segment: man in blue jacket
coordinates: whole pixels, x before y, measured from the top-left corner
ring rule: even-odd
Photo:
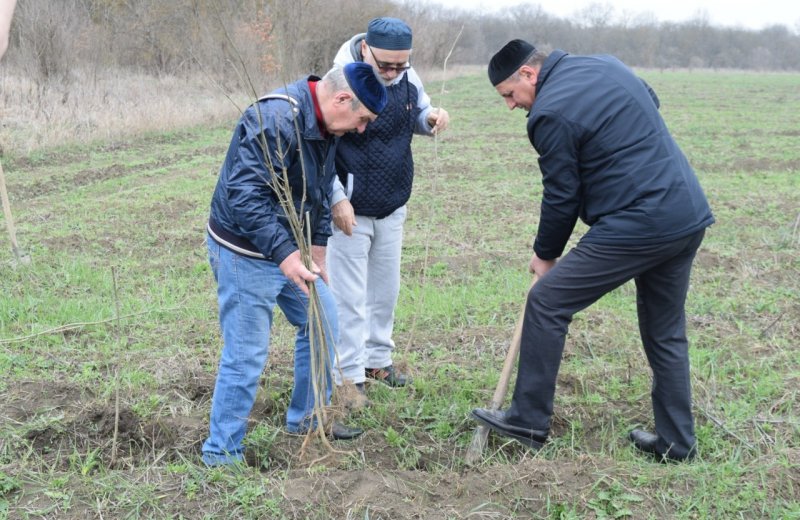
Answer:
[[[326,403],[315,403],[311,374],[311,349],[307,308],[309,291],[306,284],[315,283],[323,309],[322,320],[329,350],[337,333],[336,306],[327,284],[325,262],[327,238],[331,234],[329,193],[335,173],[336,137],[349,132],[362,132],[386,105],[386,89],[369,65],[361,63],[332,69],[321,80],[313,75],[276,91],[247,108],[236,127],[212,198],[207,240],[210,262],[218,287],[219,316],[224,342],[211,408],[210,433],[202,448],[204,462],[212,466],[243,460],[242,442],[260,377],[267,359],[273,312],[276,303],[297,330],[294,361],[294,386],[287,414],[287,431],[301,434],[314,425],[312,414],[315,404],[328,404],[331,385],[327,385]],[[311,233],[312,266],[304,265],[289,218],[296,218]],[[362,434],[362,430],[335,423],[325,426],[333,439],[349,439]],[[289,194],[277,188],[278,184],[289,185]]]
[[[494,55],[488,68],[489,78],[510,109],[522,108],[529,112],[527,122],[528,139],[538,153],[543,186],[539,224],[529,268],[540,279],[528,295],[523,324],[517,380],[510,408],[502,412],[476,408],[472,415],[497,432],[538,449],[549,434],[558,371],[568,327],[573,315],[631,279],[635,280],[640,335],[653,375],[651,396],[655,419],[655,433],[635,429],[628,435],[637,448],[662,460],[687,460],[696,454],[685,321],[685,303],[692,263],[706,228],[715,222],[698,179],[660,117],[657,95],[622,63],[612,56],[573,56],[558,50],[546,55],[524,40],[513,40]],[[565,256],[561,255],[579,217],[591,228]]]

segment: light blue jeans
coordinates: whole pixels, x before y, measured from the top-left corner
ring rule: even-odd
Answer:
[[[308,299],[295,284],[286,278],[275,263],[237,254],[221,246],[207,235],[209,259],[218,287],[219,318],[224,342],[212,401],[210,419],[210,433],[202,448],[204,462],[208,465],[229,464],[243,459],[242,441],[246,431],[248,418],[254,403],[259,380],[268,357],[270,333],[275,305],[279,306],[290,323],[297,328],[294,358],[294,385],[291,400],[287,412],[287,430],[291,432],[304,432],[312,423],[312,412],[315,404],[310,365],[311,351],[307,325]],[[327,378],[325,404],[329,404],[331,395],[330,368],[333,357],[333,339],[337,337],[338,329],[335,301],[326,284],[320,279],[315,283],[321,302],[330,359],[325,368]]]

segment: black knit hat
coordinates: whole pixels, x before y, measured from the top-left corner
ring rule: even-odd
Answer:
[[[385,87],[376,75],[372,66],[364,62],[352,62],[344,66],[344,75],[348,84],[359,101],[366,106],[366,108],[375,114],[379,114],[384,108],[387,103],[387,93]]]
[[[488,76],[493,86],[496,86],[507,79],[518,70],[521,66],[525,64],[536,51],[535,47],[531,44],[521,39],[514,39],[509,42],[491,58],[488,68]]]

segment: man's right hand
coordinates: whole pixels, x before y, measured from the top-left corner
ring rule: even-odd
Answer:
[[[304,265],[301,258],[300,250],[294,252],[284,259],[279,265],[280,270],[289,280],[293,282],[308,296],[309,292],[306,282],[315,282],[319,276],[313,272],[308,270]]]
[[[354,210],[352,205],[348,199],[344,199],[332,206],[332,216],[334,224],[343,232],[348,236],[352,236],[352,232],[353,226],[357,225]]]

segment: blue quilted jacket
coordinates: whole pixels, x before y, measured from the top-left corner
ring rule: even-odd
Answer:
[[[340,138],[337,153],[337,165],[338,181],[333,186],[332,205],[348,197],[357,215],[381,218],[386,217],[405,204],[411,195],[414,171],[411,143],[414,134],[432,135],[432,129],[427,122],[427,116],[433,108],[420,78],[413,67],[394,79],[392,83],[386,86],[388,98],[387,106],[376,120],[368,125],[363,134],[349,133]],[[334,60],[335,65],[341,66],[356,61],[363,61],[360,50],[365,33],[354,36],[342,45]]]
[[[406,203],[411,196],[414,168],[411,146],[415,122],[420,110],[416,107],[418,91],[405,75],[400,81],[387,88],[388,101],[386,107],[375,121],[369,124],[363,134],[351,133],[341,137],[337,153],[337,171],[340,181],[351,194],[350,200],[356,214],[379,218],[386,217]]]

